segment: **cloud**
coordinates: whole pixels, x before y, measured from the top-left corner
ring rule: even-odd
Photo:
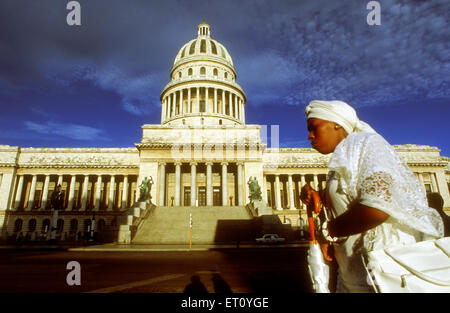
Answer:
[[[103,130],[87,126],[75,124],[71,124],[51,122],[43,123],[38,123],[30,121],[25,121],[24,123],[27,130],[33,131],[40,134],[44,135],[53,136],[60,136],[72,139],[84,141],[97,141],[100,139],[104,141],[109,141],[111,140],[103,135],[104,131]]]
[[[122,108],[132,115],[150,115],[160,109],[159,95],[167,82],[174,57],[183,44],[196,36],[196,24],[204,18],[211,24],[213,38],[224,44],[231,54],[238,73],[238,82],[243,88],[251,105],[301,105],[315,98],[329,99],[338,98],[349,102],[355,106],[372,106],[413,97],[432,99],[449,97],[450,55],[447,0],[422,1],[386,0],[381,2],[382,26],[367,26],[367,1],[358,0],[342,1],[319,0],[311,1],[285,0],[281,2],[271,1],[162,1],[124,1],[110,0],[106,9],[102,0],[82,1],[82,27],[75,28],[65,25],[66,4],[59,1],[26,1],[19,7],[15,1],[4,0],[0,5],[0,84],[22,88],[37,88],[42,85],[56,83],[68,87],[77,82],[88,82],[105,90],[114,92],[120,96]],[[0,88],[0,93],[11,91],[14,87]]]
[[[248,99],[254,97],[262,102],[272,101],[274,105],[302,105],[313,99],[341,99],[349,102],[356,107],[380,105],[417,97],[430,99],[449,98],[450,47],[447,43],[450,38],[450,32],[446,21],[450,17],[444,1],[413,2],[409,1],[383,1],[381,9],[382,19],[382,26],[370,26],[366,24],[367,9],[362,1],[331,1],[299,2],[294,8],[290,5],[280,6],[273,12],[261,9],[259,18],[265,23],[258,23],[258,33],[263,35],[268,47],[254,46],[240,69],[249,73],[240,73],[241,83],[248,89]],[[278,100],[271,95],[279,95]],[[264,95],[256,91],[263,91]]]

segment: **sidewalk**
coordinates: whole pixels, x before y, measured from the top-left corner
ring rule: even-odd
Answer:
[[[246,243],[241,243],[238,248],[235,244],[201,244],[189,246],[189,244],[157,245],[133,244],[122,244],[112,243],[93,245],[82,246],[54,245],[0,245],[0,250],[61,250],[77,252],[115,252],[160,251],[205,251],[227,249],[233,249],[237,250],[242,249],[258,249],[265,248],[269,249],[278,248],[301,248],[308,247],[308,241],[299,241],[287,244],[276,244],[270,245],[266,244]]]
[[[188,244],[184,245],[183,244],[175,245],[147,245],[143,244],[135,245],[118,244],[114,243],[101,245],[95,245],[91,246],[70,248],[69,251],[101,251],[122,252],[145,251],[203,251],[227,249],[233,249],[237,250],[242,249],[281,248],[291,248],[308,247],[308,242],[297,242],[288,244],[268,245],[263,245],[251,243],[246,243],[240,244],[238,248],[235,244],[202,244],[189,246]]]

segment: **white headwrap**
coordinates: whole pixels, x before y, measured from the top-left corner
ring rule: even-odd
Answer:
[[[307,118],[316,118],[336,123],[340,125],[345,129],[348,134],[355,132],[362,132],[362,131],[375,133],[375,130],[371,126],[364,122],[359,120],[357,116],[356,112],[351,106],[346,103],[342,101],[336,100],[330,101],[318,100],[314,100],[306,107],[305,111]]]

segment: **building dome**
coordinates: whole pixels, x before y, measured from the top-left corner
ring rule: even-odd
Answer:
[[[165,87],[160,96],[162,105],[161,120],[162,125],[193,125],[232,125],[245,124],[245,114],[244,109],[246,98],[244,91],[236,82],[236,73],[231,56],[222,44],[211,38],[211,29],[209,24],[202,22],[197,29],[197,37],[184,44],[176,55],[170,74],[170,81]]]
[[[198,37],[183,45],[179,51],[174,61],[174,68],[183,63],[201,59],[208,59],[212,61],[219,62],[230,67],[234,70],[232,58],[225,47],[217,41],[211,38],[210,33],[210,25],[204,22],[198,26]]]

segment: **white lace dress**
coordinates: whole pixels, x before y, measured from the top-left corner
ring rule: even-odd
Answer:
[[[329,162],[329,173],[327,183],[327,197],[325,204],[334,218],[345,212],[354,204],[358,203],[381,210],[390,216],[384,223],[363,233],[350,236],[343,242],[335,245],[335,254],[339,267],[337,292],[368,292],[372,290],[367,281],[366,272],[362,264],[361,255],[369,251],[380,249],[386,246],[403,245],[433,238],[443,237],[443,225],[438,213],[428,207],[424,191],[413,173],[391,146],[378,133],[360,132],[351,134],[338,144]]]

